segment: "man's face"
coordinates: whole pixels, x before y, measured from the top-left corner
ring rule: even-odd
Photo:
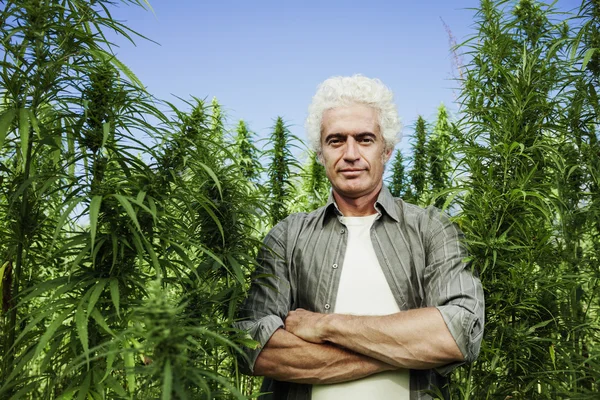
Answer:
[[[322,148],[320,156],[333,189],[336,193],[345,197],[354,199],[366,196],[380,190],[385,165],[391,154],[391,150],[385,150],[385,143],[380,131],[378,123],[378,114],[374,109],[365,105],[356,104],[350,106],[331,109],[324,112],[322,122],[321,144]]]

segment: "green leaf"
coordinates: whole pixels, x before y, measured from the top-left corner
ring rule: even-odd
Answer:
[[[101,60],[110,62],[112,64],[119,70],[124,73],[131,82],[140,89],[145,90],[145,89],[142,83],[132,71],[124,64],[113,55],[99,48],[89,49],[89,53]]]
[[[112,341],[109,348],[109,350],[106,354],[106,369],[105,373],[103,377],[100,381],[100,383],[104,382],[110,376],[113,371],[113,367],[114,361],[118,352],[118,350],[115,345]]]
[[[119,282],[117,278],[112,278],[110,281],[110,291],[112,302],[116,309],[117,316],[120,318],[120,299],[119,286]]]
[[[163,371],[163,377],[162,396],[162,400],[170,400],[172,392],[172,373],[170,360],[167,360]]]
[[[554,320],[546,320],[530,327],[527,331],[528,334],[532,334],[535,330],[539,328],[544,327]]]
[[[103,123],[103,137],[101,147],[104,148],[108,139],[110,131],[110,121],[109,123],[108,121]]]
[[[106,376],[106,386],[112,390],[122,398],[128,397],[126,392],[123,388],[121,383],[115,379],[112,375],[111,376],[110,374]]]
[[[234,275],[239,282],[239,283],[244,284],[245,280],[244,275],[243,268],[241,265],[235,258],[228,254],[227,258],[233,270]]]
[[[250,335],[246,335],[245,337],[239,338],[236,339],[236,342],[250,349],[255,350],[260,347],[260,343],[252,339]]]
[[[55,333],[62,325],[65,320],[69,315],[72,311],[69,309],[60,314],[59,316],[52,320],[51,324],[48,327],[40,339],[36,347],[33,359],[36,358],[43,350]]]
[[[40,134],[40,130],[39,126],[38,121],[33,110],[30,109],[26,111],[28,111],[29,117],[30,122],[33,129],[39,136]]]
[[[0,117],[0,149],[2,149],[4,141],[8,133],[9,128],[16,114],[16,109],[7,109]]]
[[[9,263],[9,261],[6,261],[0,268],[0,293],[4,293],[2,289],[4,278],[4,272]],[[2,297],[4,296],[0,296],[0,311],[2,308]]]
[[[137,229],[141,232],[141,228],[137,219],[137,216],[129,200],[124,196],[116,194],[112,195],[116,198],[123,207],[128,215],[135,225]]]
[[[77,332],[83,347],[88,367],[89,369],[89,349],[88,326],[88,317],[83,308],[81,303],[77,308],[75,315],[75,319]]]
[[[94,308],[91,313],[90,315],[96,322],[100,326],[108,333],[113,336],[115,336],[114,332],[109,327],[101,313],[99,312],[97,308]]]
[[[219,194],[222,198],[222,190],[220,182],[218,178],[212,169],[203,163],[199,162],[199,164],[207,173],[212,179],[216,185],[219,192]]]
[[[590,48],[585,52],[584,57],[582,63],[581,70],[583,71],[586,69],[587,65],[589,62],[594,53],[594,52],[598,50],[597,48]]]
[[[90,233],[91,239],[91,246],[92,252],[94,248],[97,228],[99,212],[101,204],[103,199],[101,195],[97,195],[92,198],[90,203],[89,210]]]
[[[27,163],[27,149],[28,151],[30,137],[29,136],[29,131],[30,125],[28,115],[28,109],[22,108],[18,111],[20,112],[19,123],[19,131],[21,147],[22,165],[22,171],[25,172],[25,167]]]
[[[101,279],[99,282],[94,285],[93,289],[90,289],[91,293],[87,308],[87,315],[91,315],[90,314],[92,310],[95,306],[97,302],[107,283],[107,279]]]
[[[131,346],[127,345],[126,350],[123,354],[123,357],[125,368],[126,377],[128,390],[131,395],[135,394],[136,386],[136,382],[134,369],[135,365],[134,355],[134,351]]]
[[[90,386],[91,378],[91,373],[87,373],[82,384],[79,386],[77,400],[85,400],[88,394]]]

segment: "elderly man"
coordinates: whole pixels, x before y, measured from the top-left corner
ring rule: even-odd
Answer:
[[[259,271],[241,312],[240,328],[246,330],[261,346],[248,352],[247,372],[266,377],[262,389],[275,399],[431,399],[429,391],[444,391],[445,375],[456,366],[477,358],[483,332],[484,306],[481,284],[464,260],[466,254],[460,241],[463,234],[434,207],[423,209],[392,196],[383,184],[384,168],[392,153],[400,128],[399,120],[391,91],[379,81],[358,76],[330,78],[320,85],[310,107],[306,125],[309,139],[326,171],[332,190],[328,203],[316,211],[291,215],[272,229],[265,239],[265,247],[259,257]]]

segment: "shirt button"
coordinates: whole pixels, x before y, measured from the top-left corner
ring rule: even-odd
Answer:
[[[338,265],[334,263],[332,266],[333,269],[337,269],[338,267]]]
[[[330,304],[328,303],[327,302],[324,306],[325,309],[328,310],[330,309]]]
[[[340,232],[342,234],[346,233],[345,232],[345,229],[342,228]]]

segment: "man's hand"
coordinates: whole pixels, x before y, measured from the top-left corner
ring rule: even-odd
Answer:
[[[287,317],[285,320],[285,330],[306,341],[318,344],[324,343],[325,342],[322,337],[322,329],[327,315],[313,312],[300,308],[289,312]]]

